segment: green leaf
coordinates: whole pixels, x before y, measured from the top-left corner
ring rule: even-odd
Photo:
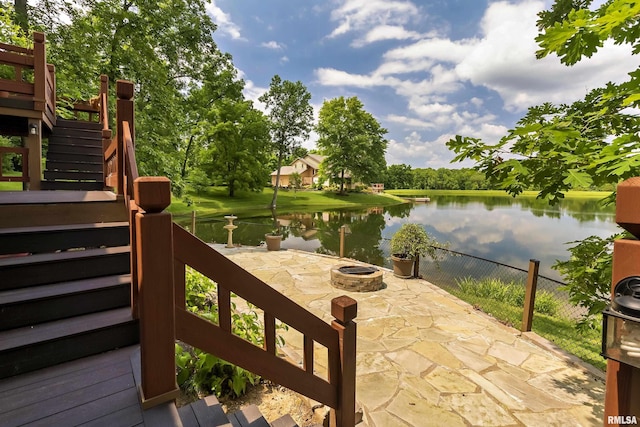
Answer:
[[[593,180],[589,174],[585,172],[580,171],[577,169],[570,169],[566,177],[562,182],[573,187],[588,188],[593,184]]]

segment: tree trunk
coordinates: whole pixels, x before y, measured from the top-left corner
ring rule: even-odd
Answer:
[[[344,194],[344,179],[345,171],[346,170],[342,169],[341,174],[341,179],[340,194]]]
[[[15,24],[19,26],[26,35],[29,35],[28,21],[27,6],[27,0],[15,0],[14,4],[15,12]]]
[[[184,179],[186,174],[186,168],[187,166],[189,153],[191,149],[194,137],[195,136],[191,135],[185,153],[185,155],[181,170],[181,178]]]
[[[229,197],[234,197],[234,190],[235,190],[234,186],[235,180],[231,180],[228,185],[229,191]]]
[[[276,208],[277,196],[280,183],[280,171],[282,164],[283,154],[285,153],[279,151],[278,156],[277,171],[274,192],[270,207],[270,209],[275,210]]]

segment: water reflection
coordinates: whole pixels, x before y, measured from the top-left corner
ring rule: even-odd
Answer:
[[[388,240],[404,221],[421,223],[437,240],[450,242],[450,249],[526,269],[530,258],[541,260],[541,274],[560,280],[559,275],[549,267],[558,259],[568,259],[567,243],[593,235],[605,237],[616,232],[614,207],[602,207],[599,201],[591,199],[562,201],[558,206],[549,206],[545,201],[533,199],[514,199],[507,197],[436,197],[428,204],[403,204],[382,208],[277,214],[284,236],[281,246],[332,255],[339,255],[339,229],[344,224],[349,225],[350,233],[346,239],[345,251],[347,257],[379,265],[387,265]],[[270,216],[251,218],[239,218],[236,222],[240,227],[234,231],[234,242],[255,247],[264,241],[264,234],[272,230],[274,219]],[[198,221],[196,229],[198,237],[208,242],[226,242],[227,235],[222,218]],[[177,218],[178,223],[188,227],[191,220]]]

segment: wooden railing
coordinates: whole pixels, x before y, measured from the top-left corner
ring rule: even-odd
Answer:
[[[179,391],[175,383],[175,354],[174,344],[176,339],[203,350],[331,407],[331,424],[335,426],[355,426],[356,325],[353,321],[357,313],[357,302],[345,295],[331,300],[331,312],[335,320],[329,325],[219,253],[204,242],[172,222],[171,214],[163,211],[170,203],[170,180],[162,177],[142,177],[135,180],[134,187],[135,203],[139,210],[135,215],[135,252],[138,286],[137,304],[141,331],[142,391],[143,406],[147,407],[175,398]],[[216,282],[219,319],[218,326],[186,310],[185,281],[186,265]],[[239,296],[263,311],[264,348],[259,348],[232,333],[231,294]],[[280,321],[303,334],[303,366],[299,367],[279,357],[276,351],[276,321]],[[315,375],[314,348],[316,343],[326,348],[328,357],[328,380]]]
[[[20,147],[0,147],[0,182],[22,182],[24,183],[29,182],[29,178],[28,157],[29,149]],[[3,161],[4,155],[11,153],[16,154],[21,156],[21,163],[22,171],[20,176],[16,176],[4,175],[3,166]]]
[[[127,200],[130,221],[132,290],[131,301],[132,316],[140,320],[142,386],[141,399],[145,408],[174,399],[179,395],[175,374],[175,341],[179,340],[224,359],[331,407],[331,422],[333,426],[350,427],[355,425],[355,376],[356,326],[353,320],[357,313],[357,302],[345,296],[331,300],[331,311],[335,320],[329,325],[226,258],[202,241],[173,223],[171,214],[163,210],[171,203],[170,181],[163,177],[138,177],[135,154],[133,103],[133,86],[131,82],[117,81],[116,136],[105,145],[105,170],[109,169],[107,183]],[[217,325],[186,311],[185,283],[186,265],[217,282],[219,321]],[[264,311],[264,348],[258,347],[233,334],[230,297],[233,293]],[[302,368],[278,356],[276,350],[276,324],[278,320],[301,332],[304,338]],[[328,379],[315,375],[314,347],[316,343],[326,348],[328,356]],[[101,114],[102,121],[108,120],[106,108]],[[106,126],[103,135],[111,135]]]
[[[34,47],[31,49],[0,43],[0,64],[14,68],[13,78],[0,79],[0,91],[3,97],[14,101],[14,108],[31,109],[42,113],[42,120],[51,128],[56,124],[56,97],[55,66],[46,63],[45,36],[42,32],[33,32]]]

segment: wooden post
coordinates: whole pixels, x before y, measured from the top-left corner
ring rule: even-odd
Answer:
[[[195,237],[196,233],[196,211],[194,210],[192,211],[191,224],[191,232]]]
[[[131,283],[131,314],[133,319],[139,319],[139,289],[138,270],[137,241],[138,237],[137,235],[136,216],[139,211],[138,207],[132,198],[129,202],[129,216],[130,246],[131,250],[130,261]]]
[[[638,261],[640,257],[640,240],[636,240],[640,235],[640,177],[635,177],[622,182],[617,186],[616,211],[616,223],[636,237],[636,239],[621,239],[614,242],[611,291],[613,299],[616,284],[623,279],[630,276],[640,276],[640,265]],[[640,369],[614,360],[607,359],[604,417],[603,422],[605,426],[616,426],[625,425],[626,417],[640,418]]]
[[[41,32],[33,32],[34,46],[33,53],[34,57],[34,110],[44,112],[46,107],[46,92],[46,74],[48,70],[46,61],[45,40],[45,34]]]
[[[355,426],[356,363],[356,337],[357,335],[356,324],[353,320],[357,315],[357,302],[353,299],[347,296],[340,296],[331,300],[331,314],[336,318],[332,322],[332,327],[338,332],[340,349],[340,365],[338,387],[338,408],[331,411],[331,424],[336,427],[351,427]]]
[[[109,80],[107,75],[100,75],[100,85],[99,100],[101,108],[100,109],[100,115],[99,120],[103,125],[103,129],[109,129],[108,104],[108,88]],[[102,115],[104,110],[104,116]]]
[[[531,332],[534,309],[539,267],[540,260],[531,259],[529,263],[528,276],[526,286],[526,291],[523,311],[523,315],[521,329],[522,332]]]
[[[139,298],[141,365],[142,384],[140,388],[141,403],[144,409],[175,399],[180,393],[175,377],[175,331],[173,239],[173,228],[171,214],[163,211],[171,202],[170,181],[164,177],[142,177],[136,179],[134,183],[135,204],[142,210],[136,216],[136,243]]]
[[[135,140],[133,140],[135,134],[134,125],[134,106],[133,102],[134,86],[132,82],[121,80],[116,81],[117,104],[116,108],[117,146],[116,152],[117,154],[117,194],[124,195],[124,185],[125,161],[123,139],[123,121],[129,123],[132,140],[135,145]]]
[[[33,191],[41,189],[42,167],[42,141],[41,137],[42,131],[42,122],[38,119],[28,119],[28,136],[24,138],[25,146],[29,150],[28,159],[29,181],[28,189]],[[31,134],[31,129],[35,129],[35,134]]]
[[[340,238],[340,243],[339,254],[340,258],[344,258],[345,248],[345,243],[346,225],[342,225],[340,228],[339,232]]]

